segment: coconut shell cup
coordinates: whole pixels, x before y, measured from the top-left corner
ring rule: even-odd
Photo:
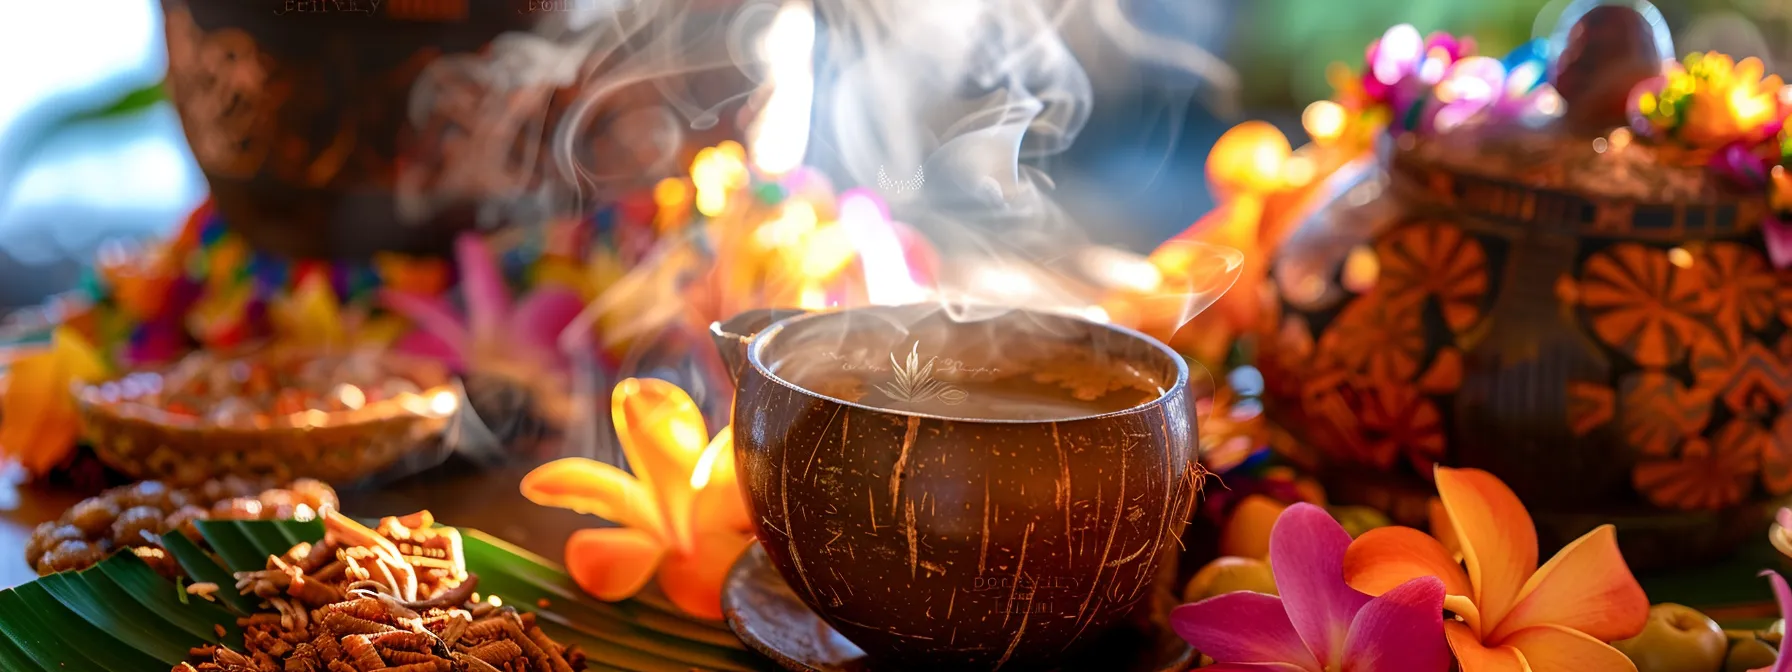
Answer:
[[[383,364],[421,384],[421,390],[349,410],[314,410],[275,416],[251,423],[223,425],[192,416],[174,413],[130,399],[108,399],[101,384],[79,385],[74,391],[84,436],[102,462],[131,478],[161,481],[175,487],[189,487],[226,475],[287,481],[303,477],[340,484],[379,474],[406,457],[435,445],[461,404],[462,394],[441,368],[428,362],[388,360]]]
[[[757,535],[779,573],[803,602],[880,664],[896,669],[975,670],[1044,669],[1149,602],[1167,560],[1172,563],[1201,484],[1185,362],[1165,346],[1135,331],[1021,310],[973,324],[946,319],[932,307],[858,309],[783,319],[751,338],[718,339],[745,345],[734,410],[735,450]],[[1149,401],[1123,410],[1047,421],[973,419],[893,411],[804,389],[780,376],[779,362],[794,356],[828,358],[827,342],[857,352],[910,351],[910,338],[925,332],[922,342],[966,343],[986,354],[1049,342],[1110,364],[1151,372],[1161,386]],[[975,362],[978,354],[952,356]]]

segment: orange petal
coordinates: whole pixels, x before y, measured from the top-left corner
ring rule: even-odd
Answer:
[[[1443,627],[1446,638],[1462,672],[1533,672],[1524,655],[1514,648],[1505,646],[1491,648],[1484,646],[1472,629],[1462,623],[1446,622]]]
[[[1542,625],[1518,631],[1504,641],[1505,646],[1519,649],[1533,672],[1637,672],[1635,664],[1621,652],[1587,634],[1571,629],[1554,625]]]
[[[627,528],[602,528],[577,531],[569,538],[566,549],[566,567],[576,583],[588,594],[606,601],[617,601],[631,598],[642,589],[653,575],[665,553],[665,547],[651,535],[640,530]]]
[[[1352,543],[1346,553],[1344,567],[1345,579],[1353,588],[1371,595],[1380,595],[1416,577],[1433,576],[1443,581],[1447,595],[1472,596],[1472,588],[1464,571],[1451,554],[1433,537],[1408,527],[1385,527],[1369,530]]]
[[[0,395],[0,456],[16,459],[32,474],[42,474],[63,460],[73,448],[79,424],[69,386],[71,382],[58,351],[53,348],[38,352],[14,362],[10,369],[7,393]]]
[[[689,395],[673,383],[651,378],[630,378],[619,383],[612,394],[612,413],[615,427],[632,472],[652,492],[667,523],[675,547],[687,554],[690,550],[693,526],[690,516],[696,491],[691,482],[694,468],[710,440],[701,412]]]
[[[1472,601],[1471,597],[1447,595],[1442,606],[1445,610],[1458,616],[1472,631],[1477,633],[1481,632],[1479,609]]]
[[[1613,525],[1603,525],[1580,538],[1563,549],[1524,584],[1518,603],[1489,637],[1495,641],[1504,641],[1509,634],[1537,625],[1549,624],[1568,627],[1605,642],[1631,638],[1641,632],[1648,618],[1649,600],[1630,572],[1618,546]]]
[[[752,543],[752,536],[731,532],[713,532],[697,536],[693,553],[671,556],[659,572],[660,587],[678,608],[694,616],[714,620],[722,619],[721,602],[722,587],[728,572],[736,560]]]
[[[725,427],[711,442],[693,473],[693,486],[701,483],[694,502],[693,523],[696,529],[702,531],[728,530],[743,533],[752,533],[746,497],[740,486],[736,470],[731,427]]]
[[[1435,472],[1436,484],[1450,523],[1457,533],[1469,578],[1476,591],[1474,602],[1480,610],[1483,627],[1498,623],[1513,606],[1524,583],[1537,569],[1537,540],[1533,521],[1515,494],[1494,475],[1475,469],[1455,469],[1440,467]]]
[[[1432,535],[1441,542],[1446,549],[1454,556],[1459,558],[1461,551],[1459,536],[1449,518],[1448,513],[1439,498],[1433,497],[1427,501],[1427,506]]]
[[[636,479],[615,466],[583,458],[564,458],[540,466],[525,475],[520,486],[522,494],[531,501],[541,505],[568,509],[584,514],[594,515],[622,526],[643,531],[664,542],[669,540],[651,493]]]

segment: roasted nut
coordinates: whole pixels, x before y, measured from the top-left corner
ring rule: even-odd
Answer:
[[[164,512],[150,506],[138,506],[125,511],[118,516],[111,528],[111,539],[116,546],[123,547],[144,545],[159,536],[163,531]]]
[[[69,509],[63,517],[64,522],[71,524],[80,529],[82,533],[88,537],[99,536],[108,533],[113,523],[120,513],[120,507],[114,498],[102,495],[84,500]]]
[[[61,571],[71,571],[85,568],[94,564],[104,557],[105,552],[102,548],[79,539],[71,539],[62,542],[51,550],[45,553],[37,565],[37,571],[41,576]]]
[[[127,487],[117,493],[119,509],[127,509],[143,506],[152,507],[159,510],[167,510],[169,502],[169,490],[162,482],[151,480],[146,480]]]

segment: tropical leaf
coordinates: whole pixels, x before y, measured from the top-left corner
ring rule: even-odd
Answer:
[[[0,593],[0,670],[30,672],[163,672],[187,657],[188,648],[208,643],[242,644],[235,619],[255,608],[253,599],[235,595],[233,572],[263,569],[268,556],[283,553],[297,543],[320,541],[324,531],[317,521],[202,521],[197,527],[216,557],[175,531],[163,537],[164,546],[195,581],[217,583],[216,603],[189,596],[131,553],[118,554],[85,571],[51,575]],[[697,620],[681,613],[654,589],[626,602],[605,603],[586,596],[557,564],[479,532],[461,530],[468,569],[480,577],[479,592],[534,613],[550,637],[585,651],[590,669],[683,672],[696,669],[746,672],[777,669],[769,661],[747,650],[723,623]]]

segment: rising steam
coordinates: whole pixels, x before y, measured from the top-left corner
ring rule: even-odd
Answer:
[[[1117,0],[567,0],[564,11],[544,13],[532,32],[506,34],[482,54],[439,59],[421,75],[411,102],[410,123],[436,152],[402,168],[401,213],[417,221],[473,200],[485,225],[524,222],[581,210],[683,170],[694,148],[729,138],[745,139],[754,167],[773,176],[811,165],[839,186],[867,191],[842,195],[838,216],[859,255],[872,303],[937,300],[955,320],[978,320],[1013,306],[1078,312],[1100,320],[1101,272],[1087,273],[1087,226],[1125,226],[1123,222],[1074,222],[1054,203],[1050,161],[1076,141],[1096,102],[1089,74],[1063,37],[1067,31],[1096,31],[1109,50],[1158,67],[1178,67],[1207,82],[1222,100],[1237,85],[1233,71],[1197,45],[1138,26]],[[651,331],[644,314],[665,325],[680,313],[675,263],[689,263],[688,253],[670,249],[632,271],[594,304],[564,343],[571,350],[609,313],[628,313],[630,326]],[[1159,304],[1190,318],[1229,288],[1243,261],[1234,250],[1190,248],[1212,272],[1189,287],[1158,287]],[[944,259],[935,287],[905,286],[907,263],[886,221],[907,221],[933,241]],[[626,358],[625,375],[648,366],[638,351]],[[1217,0],[1163,0],[1179,6]]]

